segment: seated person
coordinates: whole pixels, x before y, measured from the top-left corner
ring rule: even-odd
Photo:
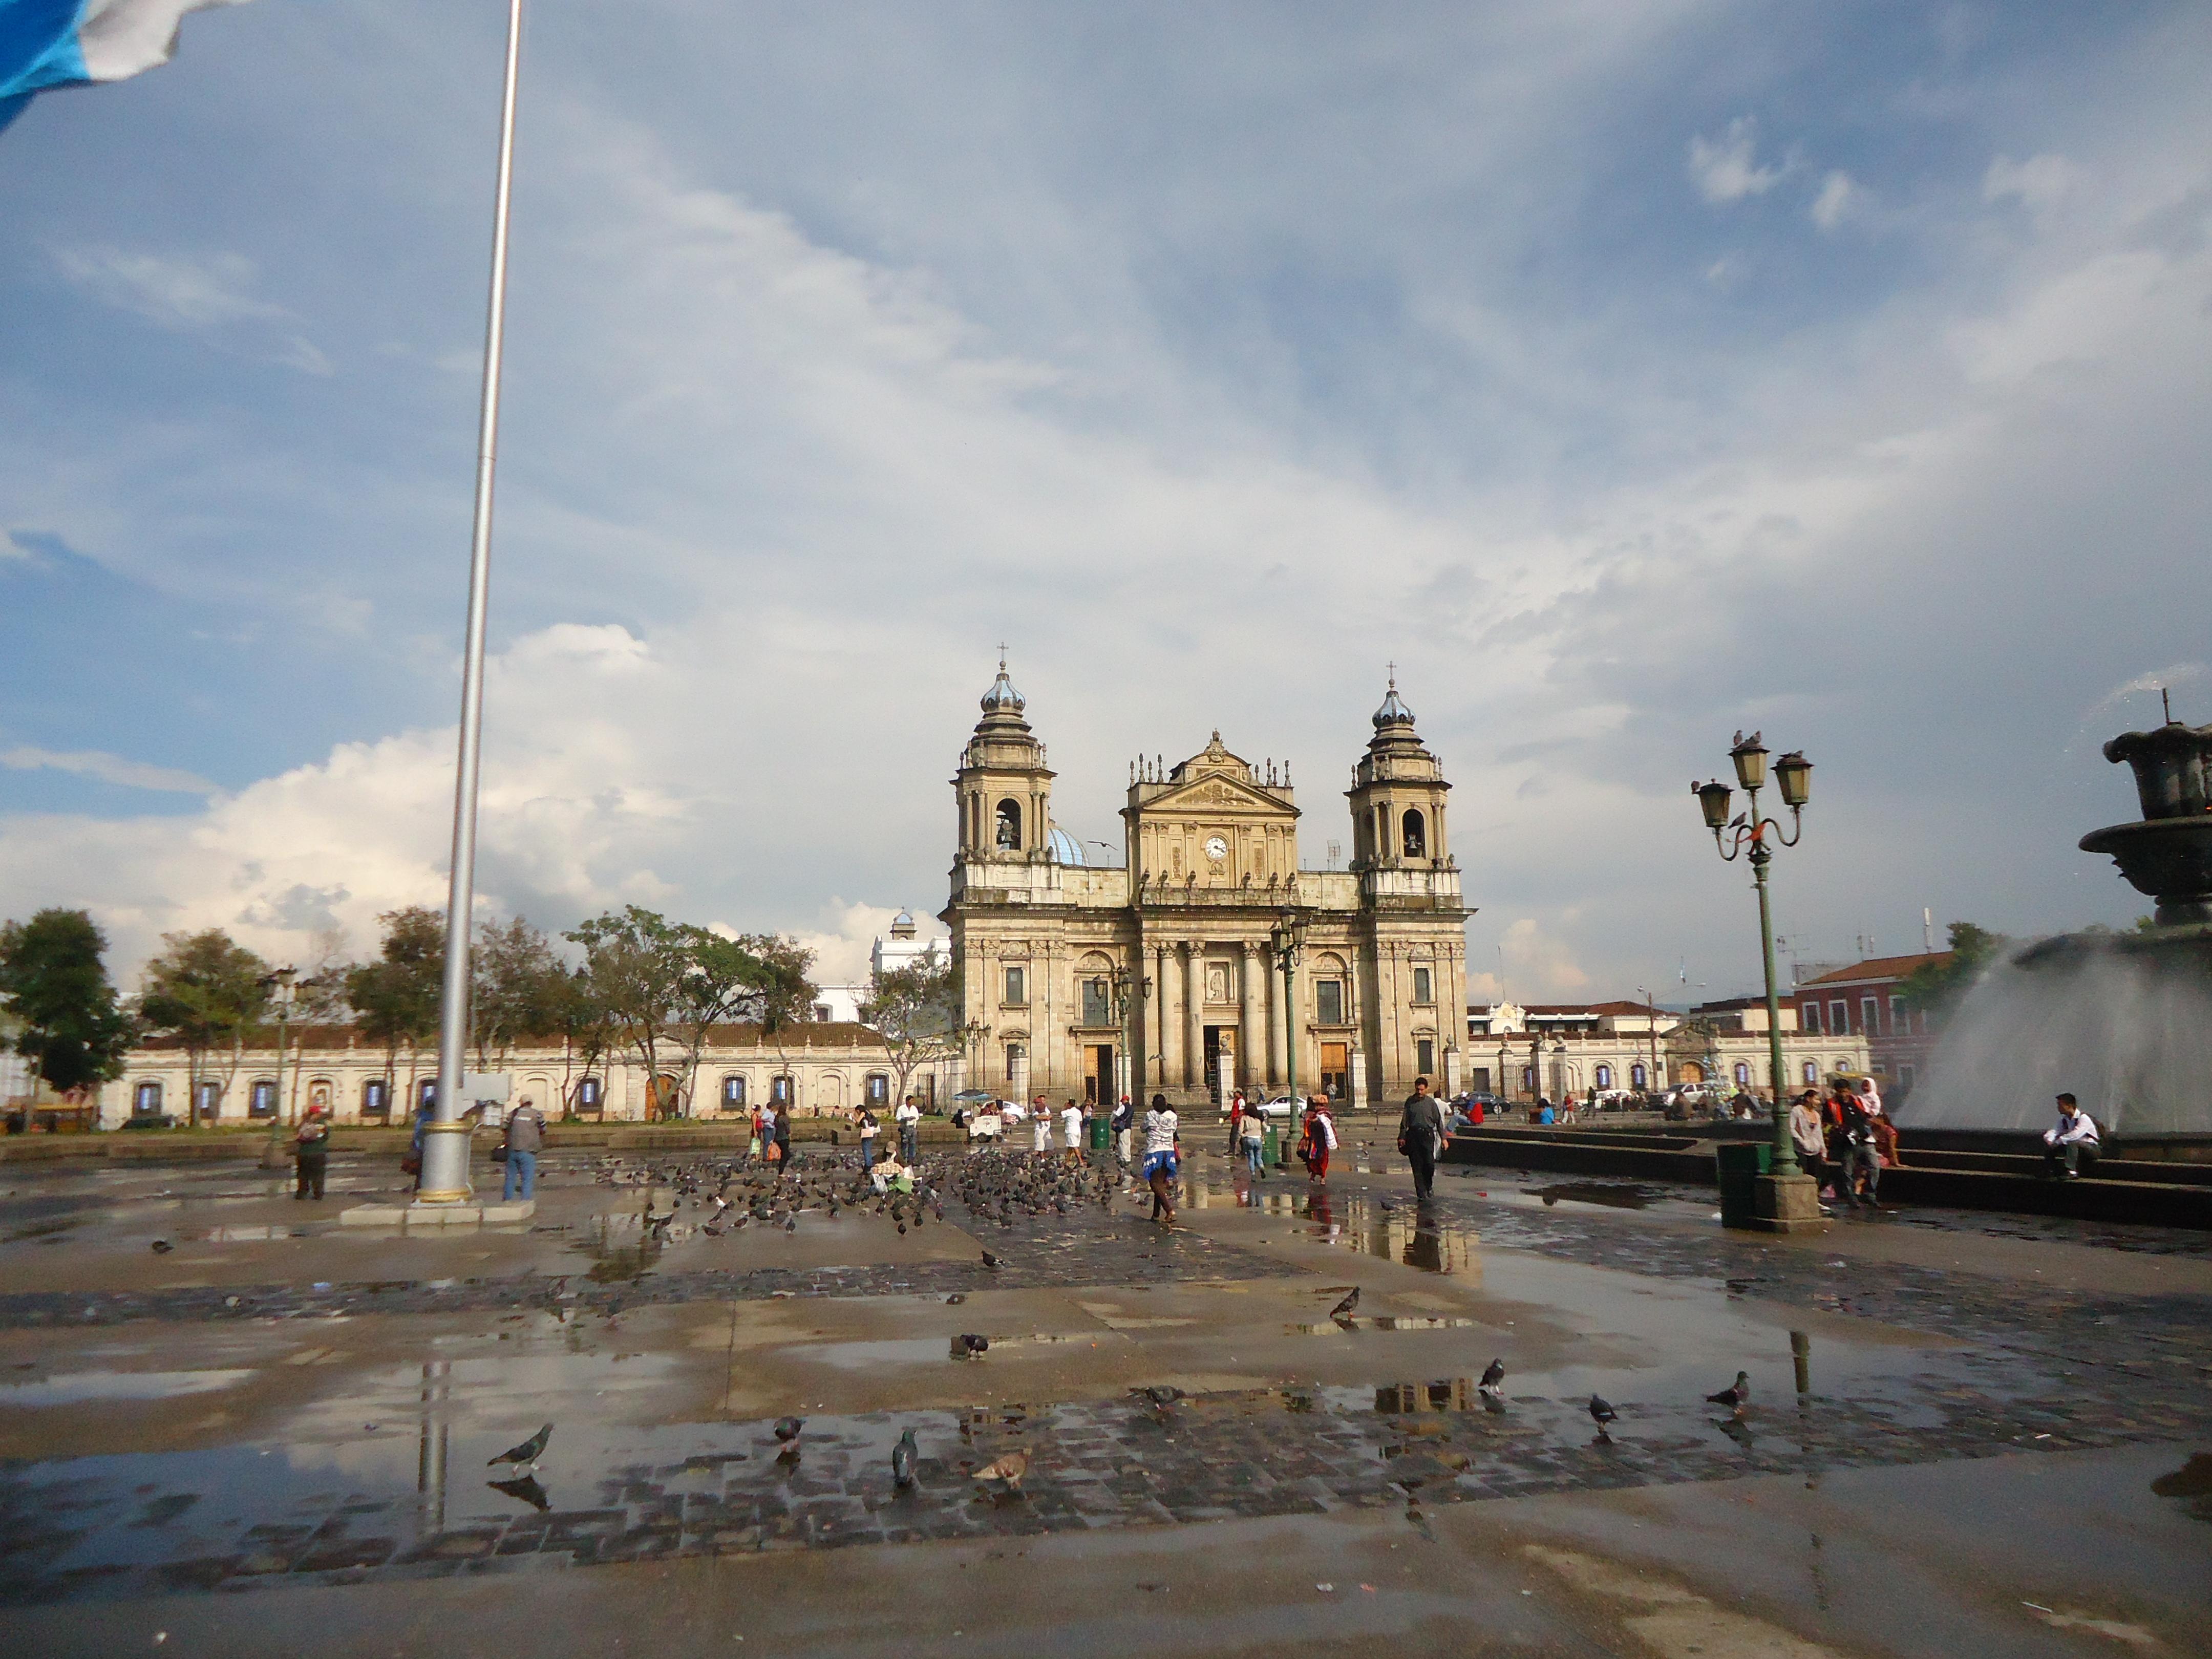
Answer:
[[[2045,1133],[2046,1174],[2063,1179],[2078,1179],[2087,1170],[2093,1170],[2100,1152],[2100,1136],[2096,1123],[2087,1114],[2080,1110],[2075,1095],[2063,1092],[2056,1097],[2059,1121]]]

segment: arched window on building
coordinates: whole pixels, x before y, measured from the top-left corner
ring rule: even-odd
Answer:
[[[727,1111],[743,1110],[747,1105],[747,1087],[745,1076],[740,1074],[726,1074],[720,1079],[720,1103],[721,1109]]]
[[[579,1079],[575,1088],[575,1110],[580,1114],[597,1114],[604,1109],[604,1081],[598,1077],[587,1076]]]
[[[1819,1067],[1816,1060],[1807,1060],[1802,1066],[1802,1081],[1808,1085],[1817,1085],[1819,1079]]]
[[[1648,1087],[1649,1079],[1645,1066],[1640,1062],[1632,1064],[1630,1073],[1632,1088],[1640,1091]]]
[[[388,1118],[391,1104],[391,1086],[388,1079],[380,1077],[368,1079],[362,1084],[360,1110],[362,1118]]]
[[[159,1081],[149,1080],[136,1084],[132,1095],[132,1110],[135,1116],[149,1116],[159,1115],[161,1109],[162,1085]]]
[[[1748,1087],[1751,1081],[1751,1069],[1747,1063],[1737,1062],[1734,1067],[1735,1081],[1739,1087]]]
[[[1524,1092],[1534,1093],[1535,1087],[1534,1072],[1533,1068],[1525,1066],[1521,1068],[1522,1088]]]
[[[195,1110],[202,1121],[214,1121],[218,1115],[223,1091],[222,1082],[213,1079],[202,1079],[195,1089]]]
[[[1008,798],[1000,800],[996,809],[995,847],[1001,850],[1018,850],[1022,846],[1022,807],[1017,800]]]
[[[1608,1064],[1600,1063],[1595,1068],[1595,1086],[1602,1090],[1612,1088],[1613,1079],[1613,1068]]]
[[[1403,856],[1408,859],[1422,859],[1427,857],[1425,816],[1418,810],[1409,809],[1403,815],[1402,831]]]
[[[1415,1068],[1418,1074],[1429,1077],[1434,1086],[1436,1069],[1436,1049],[1433,1037],[1421,1036],[1415,1039]]]
[[[277,1109],[277,1084],[274,1079],[255,1079],[250,1085],[248,1104],[249,1117],[264,1119],[275,1116]]]
[[[780,1107],[788,1107],[793,1104],[795,1094],[793,1079],[789,1073],[781,1073],[770,1079],[771,1103]]]
[[[434,1105],[436,1096],[436,1079],[434,1076],[422,1078],[417,1084],[417,1108]]]
[[[872,1108],[885,1107],[889,1103],[890,1080],[889,1074],[878,1072],[867,1073],[865,1081],[865,1096],[866,1103]]]

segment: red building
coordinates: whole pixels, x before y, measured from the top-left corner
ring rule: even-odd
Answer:
[[[1887,1095],[1905,1096],[1925,1071],[1938,1041],[1941,1024],[1906,1002],[1904,982],[1918,968],[1948,964],[1953,953],[1942,951],[1874,958],[1824,972],[1798,984],[1792,994],[1802,1032],[1864,1038],[1868,1041],[1871,1068]]]

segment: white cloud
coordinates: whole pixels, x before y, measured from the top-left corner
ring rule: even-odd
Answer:
[[[1864,191],[1843,170],[1829,171],[1808,210],[1812,220],[1821,231],[1832,231],[1860,209],[1864,200]]]
[[[1725,204],[1764,193],[1781,180],[1786,169],[1783,165],[1759,166],[1755,160],[1756,122],[1751,116],[1734,118],[1718,138],[1693,136],[1688,143],[1688,173],[1708,204]]]
[[[252,262],[239,254],[162,255],[106,247],[62,247],[52,250],[56,265],[74,285],[104,302],[178,332],[211,333],[246,325],[270,325],[252,331],[266,341],[265,355],[272,361],[318,376],[333,373],[328,356],[309,341],[284,325],[295,320],[289,310],[254,295],[258,273]]]
[[[19,745],[0,751],[0,765],[16,769],[49,769],[90,777],[109,783],[137,789],[216,796],[222,793],[217,786],[188,771],[139,763],[98,750],[54,751],[31,745]]]
[[[2002,155],[1992,160],[1983,180],[1982,195],[1986,202],[2015,201],[2040,216],[2056,207],[2084,179],[2083,171],[2062,155],[2044,153],[2018,163]]]

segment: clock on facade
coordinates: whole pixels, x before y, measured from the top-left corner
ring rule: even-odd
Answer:
[[[1227,842],[1223,836],[1217,835],[1209,838],[1205,844],[1205,849],[1209,858],[1218,862],[1225,860],[1229,849]]]

